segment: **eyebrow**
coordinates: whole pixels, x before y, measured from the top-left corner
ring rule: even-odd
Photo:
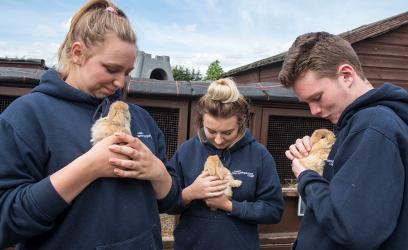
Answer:
[[[115,63],[105,63],[106,65],[112,67],[116,67],[121,69],[125,68],[123,66]],[[132,71],[134,68],[135,67],[131,67],[131,68],[126,69]]]
[[[305,99],[304,102],[308,102],[312,99],[314,99],[318,96],[322,94],[322,92],[316,92],[314,93]]]
[[[224,133],[228,132],[232,132],[234,129],[235,128],[224,131],[220,131]],[[206,126],[207,129],[211,131],[215,131],[214,130]]]

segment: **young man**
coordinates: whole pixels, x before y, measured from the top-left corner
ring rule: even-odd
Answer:
[[[405,249],[408,245],[408,116],[408,93],[402,88],[387,83],[375,90],[365,77],[357,56],[349,43],[340,37],[323,32],[300,35],[289,50],[279,76],[281,83],[287,88],[292,88],[299,99],[308,103],[312,114],[319,115],[335,124],[334,131],[336,139],[325,166],[323,176],[319,176],[315,171],[305,169],[296,159],[307,155],[310,150],[310,136],[297,140],[285,154],[293,163],[293,171],[299,182],[298,190],[307,207],[292,249],[302,250],[357,249]]]

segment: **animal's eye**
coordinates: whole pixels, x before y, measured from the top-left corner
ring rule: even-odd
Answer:
[[[321,138],[321,139],[325,139],[327,137],[323,135]]]

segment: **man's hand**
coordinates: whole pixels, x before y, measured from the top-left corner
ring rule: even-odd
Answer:
[[[292,144],[289,148],[285,153],[288,159],[293,161],[295,158],[300,159],[309,155],[308,153],[311,149],[310,141],[310,137],[308,136],[306,136],[301,139],[297,139],[295,144]]]
[[[292,162],[292,171],[297,179],[300,174],[300,173],[306,170],[307,170],[304,166],[299,163],[298,159],[295,158]]]

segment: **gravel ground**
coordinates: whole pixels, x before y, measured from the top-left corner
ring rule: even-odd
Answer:
[[[174,216],[172,215],[164,214],[160,214],[161,226],[162,233],[162,237],[171,237],[173,236],[174,224]]]

